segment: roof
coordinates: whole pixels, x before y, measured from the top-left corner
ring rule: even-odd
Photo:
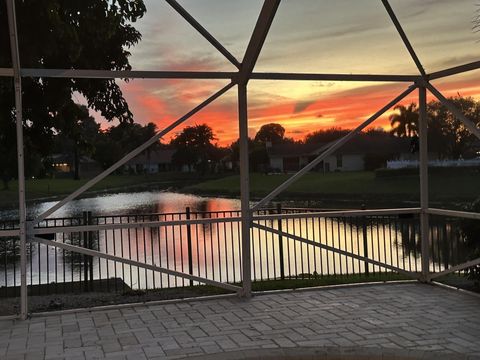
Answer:
[[[53,154],[48,156],[46,159],[53,163],[73,163],[74,159],[73,161],[74,156],[72,154],[58,153],[57,154]],[[80,155],[80,163],[95,163],[97,162],[93,159],[87,156],[82,155],[81,157]]]
[[[176,150],[172,149],[164,149],[162,150],[158,150],[146,151],[137,156],[133,159],[127,162],[128,165],[147,164],[151,163],[156,164],[170,164],[172,161],[172,157]]]
[[[356,154],[379,153],[387,154],[396,153],[409,153],[411,139],[406,138],[399,138],[391,136],[371,136],[365,133],[365,135],[353,138],[333,153],[336,154]],[[266,150],[270,157],[285,157],[308,156],[313,156],[318,155],[335,143],[335,141],[328,143],[314,143],[300,144],[296,143],[276,144]]]

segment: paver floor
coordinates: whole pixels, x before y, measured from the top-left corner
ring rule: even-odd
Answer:
[[[257,296],[249,300],[234,298],[181,302],[170,304],[134,306],[120,309],[38,317],[25,321],[0,321],[0,359],[158,359],[210,354],[246,349],[304,347],[372,347],[427,350],[480,356],[480,298],[438,287],[413,283],[403,284],[375,285],[281,293]]]

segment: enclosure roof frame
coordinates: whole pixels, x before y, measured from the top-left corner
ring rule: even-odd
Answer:
[[[264,0],[262,7],[244,56],[241,63],[183,7],[175,0],[164,0],[238,70],[230,72],[210,71],[146,71],[132,70],[124,71],[81,69],[44,69],[21,68],[14,0],[6,0],[11,44],[12,67],[0,69],[0,76],[15,78],[15,106],[17,126],[18,150],[20,229],[18,233],[20,239],[22,252],[21,281],[21,318],[27,318],[26,291],[26,250],[27,237],[34,241],[34,226],[48,217],[61,207],[83,193],[99,181],[159,140],[160,138],[237,85],[239,113],[241,165],[240,182],[245,185],[241,190],[242,208],[242,242],[244,246],[243,267],[244,271],[250,267],[249,234],[253,224],[252,212],[262,207],[313,167],[312,163],[303,168],[257,204],[250,206],[248,168],[248,128],[247,85],[250,80],[322,81],[406,82],[411,84],[407,89],[350,133],[333,144],[314,160],[313,165],[347,142],[415,89],[419,89],[422,127],[426,130],[426,98],[425,94],[426,88],[443,104],[476,136],[480,139],[480,129],[470,120],[458,108],[430,83],[430,81],[480,69],[480,60],[427,74],[388,0],[381,1],[416,66],[419,73],[411,75],[393,74],[337,74],[254,72],[255,66],[271,27],[281,0]],[[24,167],[23,161],[22,98],[21,80],[26,77],[43,78],[137,79],[202,79],[229,80],[229,83],[200,104],[158,133],[145,143],[132,151],[119,161],[27,224],[25,214],[26,209]],[[426,132],[420,133],[421,161],[420,167],[421,197],[421,239],[428,239],[428,214],[440,214],[440,210],[428,209],[428,155],[425,151],[426,147]],[[249,296],[251,292],[251,277],[243,277],[243,296]],[[440,215],[453,214],[461,216],[458,212],[446,210]],[[11,232],[0,231],[0,236],[8,236]],[[425,281],[430,277],[427,271],[422,276]],[[475,214],[469,216],[475,218],[480,216]]]

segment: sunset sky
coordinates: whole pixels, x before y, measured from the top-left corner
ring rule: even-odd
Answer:
[[[336,73],[380,73],[416,74],[417,70],[387,14],[380,0],[283,0],[281,4],[257,64],[255,71]],[[249,83],[249,133],[253,136],[264,123],[278,122],[287,129],[286,136],[302,139],[308,132],[333,126],[350,128],[361,122],[406,88],[408,84],[325,82],[297,82],[256,80]],[[480,53],[480,35],[472,32],[472,22],[477,6],[475,0],[390,0],[427,73],[477,60]],[[235,71],[234,67],[205,40],[182,18],[163,1],[146,0],[147,15],[135,25],[143,35],[143,40],[132,50],[131,63],[135,70],[204,70]],[[179,117],[225,85],[227,81],[185,80],[136,80],[120,84],[138,123],[155,122],[160,129]],[[241,61],[262,4],[261,0],[180,0],[181,4],[230,51]],[[236,106],[236,88],[188,121],[187,125],[206,123],[212,126],[221,145],[227,145],[239,137]],[[434,82],[447,95],[480,95],[480,70]],[[386,116],[376,122],[375,126],[389,127]],[[416,92],[406,101],[416,101]]]

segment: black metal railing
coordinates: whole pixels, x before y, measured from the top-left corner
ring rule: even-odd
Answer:
[[[316,276],[387,273],[393,271],[366,261],[297,241],[284,234],[290,234],[337,249],[412,272],[421,272],[421,254],[419,220],[417,214],[346,217],[325,217],[318,213],[318,209],[288,208],[281,207],[257,211],[254,215],[281,214],[304,214],[300,217],[255,221],[259,224],[281,232],[277,233],[256,228],[251,228],[252,278],[258,280],[301,278]],[[41,235],[51,240],[95,250],[122,258],[150,264],[222,282],[237,283],[241,281],[241,227],[239,210],[198,212],[186,208],[185,212],[104,216],[94,216],[89,211],[78,217],[48,219],[39,224],[41,228],[93,225],[121,224],[208,219],[205,223],[186,223],[148,227],[139,227]],[[54,293],[94,291],[124,291],[132,289],[156,289],[197,285],[197,282],[110,260],[93,257],[37,243],[28,243],[27,279],[30,295]],[[435,272],[465,261],[467,254],[462,242],[458,221],[442,217],[432,217],[430,224],[430,271]],[[0,238],[0,297],[19,296],[19,240],[15,238]],[[16,226],[14,221],[0,224],[0,230],[12,229]]]

